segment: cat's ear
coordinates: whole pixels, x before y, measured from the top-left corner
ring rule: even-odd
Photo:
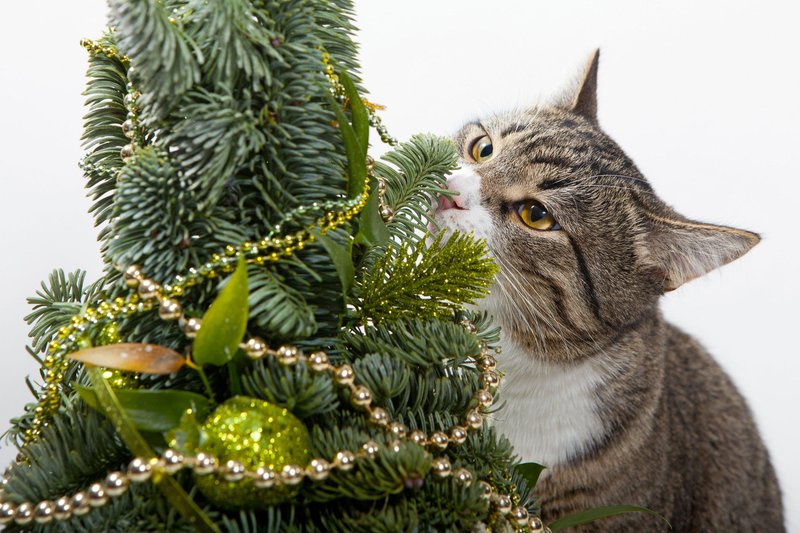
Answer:
[[[599,58],[600,51],[597,48],[592,54],[584,69],[582,77],[572,98],[569,108],[571,112],[578,114],[593,122],[597,122],[597,81]]]
[[[648,213],[649,222],[649,230],[645,238],[648,256],[648,263],[655,268],[656,275],[663,280],[663,291],[667,292],[675,289],[687,282],[703,275],[742,256],[760,241],[759,234],[731,227],[696,222],[666,214]]]

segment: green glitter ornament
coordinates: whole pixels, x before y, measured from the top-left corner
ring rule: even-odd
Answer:
[[[309,460],[309,437],[307,429],[301,421],[286,409],[255,398],[237,396],[224,402],[202,423],[196,436],[197,444],[185,441],[182,447],[213,454],[221,465],[230,460],[241,462],[248,470],[253,471],[262,466],[267,466],[279,473],[287,463],[305,467]],[[256,488],[250,478],[231,483],[216,475],[196,476],[197,487],[214,504],[229,509],[260,508],[281,503],[291,498],[300,487],[278,486],[270,488]]]

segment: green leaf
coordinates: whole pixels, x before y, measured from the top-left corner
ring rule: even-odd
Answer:
[[[630,512],[638,512],[650,514],[662,520],[671,529],[669,522],[661,515],[649,509],[642,507],[627,505],[615,505],[594,508],[572,514],[558,519],[550,524],[549,527],[553,532],[571,527],[588,524],[596,520]]]
[[[145,460],[155,459],[155,454],[141,434],[133,425],[119,401],[115,391],[103,377],[103,369],[96,367],[87,367],[86,371],[91,381],[99,405],[103,409],[104,413],[113,424],[121,439],[133,454]],[[153,481],[163,493],[171,506],[193,525],[196,530],[204,532],[219,533],[220,530],[189,496],[175,479],[168,475],[157,472],[153,474]]]
[[[320,243],[329,255],[336,269],[340,279],[345,300],[347,300],[347,296],[352,288],[354,283],[355,271],[350,248],[341,245],[335,241],[328,235],[322,235],[317,229],[312,232],[316,240]]]
[[[225,286],[204,315],[202,325],[195,338],[193,350],[193,361],[199,365],[212,364],[220,366],[232,359],[236,352],[245,332],[248,318],[248,281],[246,265],[243,257],[240,256],[238,265]]]
[[[210,411],[209,400],[200,394],[179,390],[129,390],[121,389],[114,392],[118,400],[133,425],[141,431],[164,432],[174,428],[178,425],[184,412],[190,409],[202,420]],[[104,412],[94,390],[80,385],[75,385],[76,390],[81,398],[91,407],[99,411]]]
[[[532,462],[524,463],[518,464],[515,468],[516,472],[526,480],[530,489],[533,489],[536,485],[541,472],[546,468],[543,465]]]
[[[349,122],[346,116],[332,95],[328,95],[328,99],[330,104],[334,110],[342,135],[345,147],[346,154],[348,161],[348,177],[347,194],[349,198],[354,198],[363,191],[363,185],[367,171],[366,166],[366,154],[365,150],[361,148],[361,143],[355,131]]]
[[[362,151],[366,156],[368,149],[369,125],[369,118],[367,110],[354,84],[349,76],[346,72],[342,72],[340,76],[341,82],[345,89],[350,105],[352,120],[352,126]]]
[[[386,225],[380,213],[378,195],[375,193],[370,195],[362,213],[360,218],[359,229],[355,242],[359,244],[365,244],[371,247],[378,246],[383,246],[388,244],[390,236]],[[375,190],[374,183],[372,189]]]

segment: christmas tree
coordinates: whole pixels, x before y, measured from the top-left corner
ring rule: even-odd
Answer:
[[[28,381],[36,399],[5,434],[20,450],[19,460],[6,471],[0,496],[0,521],[11,531],[396,531],[543,530],[530,493],[538,466],[516,465],[510,445],[485,422],[498,381],[493,355],[499,334],[485,315],[464,308],[485,293],[496,271],[482,242],[458,233],[445,241],[427,236],[430,205],[446,191],[445,177],[458,163],[450,141],[426,135],[399,144],[389,135],[360,86],[350,0],[110,0],[110,30],[98,40],[83,42],[89,53],[84,170],[107,274],[90,284],[83,273],[55,271],[32,301],[30,353],[41,363],[41,377]],[[368,156],[370,125],[393,149],[378,162]]]

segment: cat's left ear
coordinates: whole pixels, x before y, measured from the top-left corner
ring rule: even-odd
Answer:
[[[584,117],[593,122],[597,123],[597,81],[599,58],[600,50],[596,49],[591,56],[584,69],[583,75],[570,104],[570,111]]]
[[[650,225],[645,239],[650,265],[655,267],[656,275],[663,279],[663,291],[667,292],[730,262],[742,256],[761,240],[758,234],[748,231],[730,227],[696,222],[666,214],[647,213]]]

